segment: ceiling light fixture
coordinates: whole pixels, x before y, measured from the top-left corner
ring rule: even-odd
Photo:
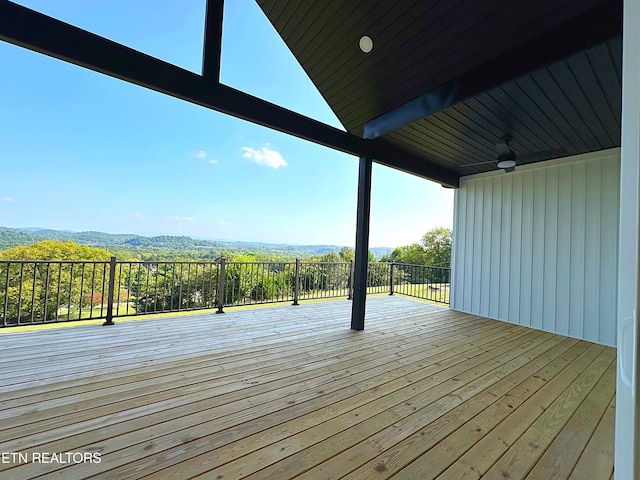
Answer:
[[[367,53],[371,52],[373,48],[373,43],[372,39],[368,36],[365,35],[360,38],[359,42],[359,46],[362,52]]]
[[[504,160],[497,163],[497,167],[501,169],[505,169],[512,168],[516,166],[516,161],[514,160]]]

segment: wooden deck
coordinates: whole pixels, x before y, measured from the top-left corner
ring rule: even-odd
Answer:
[[[504,478],[597,480],[612,478],[615,377],[615,349],[460,313],[399,297],[370,297],[365,332],[349,331],[350,302],[343,300],[245,310],[230,310],[224,315],[199,315],[117,323],[116,327],[83,326],[28,333],[0,333],[3,371],[0,381],[0,479],[144,478],[261,479],[427,479]],[[73,463],[81,458],[85,452],[94,462]]]

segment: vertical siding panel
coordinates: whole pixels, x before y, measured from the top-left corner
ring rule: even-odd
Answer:
[[[475,184],[474,222],[473,237],[474,238],[471,262],[473,266],[472,269],[472,286],[473,284],[471,309],[475,312],[480,312],[480,298],[482,286],[482,259],[484,246],[482,240],[482,236],[484,217],[483,218],[484,198],[484,180],[477,180]]]
[[[584,298],[585,252],[586,184],[586,162],[580,162],[573,165],[572,179],[571,213],[571,259],[570,302],[569,335],[583,338],[584,332],[583,324],[585,309]]]
[[[614,152],[600,158],[593,156],[567,163],[551,165],[504,174],[467,180],[456,194],[454,229],[454,291],[452,308],[615,346],[616,332],[617,276],[619,202],[619,152]]]
[[[492,207],[491,240],[491,256],[490,260],[491,268],[490,287],[489,310],[488,317],[495,318],[499,318],[500,294],[503,283],[500,275],[501,261],[501,252],[502,246],[501,242],[502,218],[503,199],[502,198],[503,176],[495,176],[493,179],[491,209]]]
[[[510,301],[509,312],[507,320],[513,323],[520,323],[519,312],[520,314],[521,290],[521,263],[522,241],[522,213],[523,191],[523,181],[522,174],[518,172],[511,173],[513,178],[512,182],[511,223],[510,268],[510,276],[509,289]]]
[[[543,266],[544,270],[543,277],[543,281],[544,289],[543,294],[544,298],[543,303],[543,318],[542,329],[553,332],[556,331],[556,305],[558,261],[558,206],[559,184],[559,169],[556,165],[546,170],[545,201],[544,253]]]
[[[510,273],[511,269],[510,265],[511,255],[511,233],[512,229],[511,220],[513,181],[513,175],[504,175],[502,178],[502,208],[500,240],[501,248],[500,253],[500,286],[499,311],[498,318],[502,320],[507,320],[509,315],[510,303]]]
[[[545,245],[545,216],[546,203],[545,199],[546,185],[546,169],[537,169],[532,172],[534,174],[533,197],[533,224],[532,239],[531,302],[531,326],[537,328],[542,328],[543,320],[544,269]]]
[[[558,246],[556,290],[556,333],[565,334],[569,334],[570,267],[571,249],[570,251],[571,229],[571,165],[560,165],[559,170],[558,219]]]
[[[584,279],[584,339],[592,341],[598,341],[599,333],[600,300],[600,269],[601,241],[600,237],[601,227],[601,204],[602,180],[601,161],[593,160],[586,163],[585,193],[586,197],[585,208],[586,212],[585,221],[585,256]]]
[[[619,192],[620,161],[619,156],[603,160],[602,173],[602,202],[601,235],[600,278],[600,292],[601,296],[600,307],[599,342],[609,345],[615,345],[617,336],[617,282],[618,240],[619,204],[620,203]]]
[[[480,286],[479,311],[481,316],[489,316],[489,299],[491,283],[491,250],[492,200],[493,178],[488,178],[483,180],[482,184],[483,190],[483,200],[482,213],[483,217],[482,228],[481,271],[480,270],[481,282]]]
[[[531,326],[532,302],[532,289],[533,221],[534,171],[529,170],[522,174],[523,182],[522,191],[521,224],[522,235],[521,240],[520,275],[521,279],[520,294],[520,302],[519,323],[526,326]]]
[[[474,206],[476,191],[476,182],[472,181],[467,185],[466,222],[466,234],[464,248],[464,262],[462,266],[464,272],[463,311],[472,312],[471,304],[473,289],[472,279],[473,269],[473,264],[474,222],[475,218],[474,213]]]
[[[463,234],[462,229],[462,223],[461,219],[463,215],[461,211],[461,199],[466,193],[465,189],[462,187],[454,190],[454,202],[452,238],[452,253],[450,287],[450,307],[454,309],[459,309],[458,300],[458,294],[460,290],[459,274],[458,267],[461,263],[460,254],[460,238]]]

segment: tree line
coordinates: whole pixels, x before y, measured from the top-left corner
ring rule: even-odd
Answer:
[[[210,263],[224,258],[229,263],[225,272],[224,304],[253,303],[285,299],[291,296],[296,283],[295,266],[290,260],[259,253],[242,253],[224,252],[213,259],[201,258],[186,264],[180,264],[169,261],[119,257],[115,296],[118,307],[134,313],[214,307],[218,302],[219,267]],[[0,301],[5,321],[34,318],[46,321],[101,316],[105,305],[109,279],[108,262],[114,252],[69,241],[46,240],[29,245],[19,246],[0,252]],[[367,287],[390,285],[390,262],[423,265],[448,266],[451,254],[451,231],[440,228],[431,230],[423,236],[420,243],[397,248],[378,262],[370,251]],[[356,253],[348,246],[339,250],[307,258],[298,273],[298,286],[302,295],[317,291],[347,292],[351,274],[349,265]],[[397,265],[394,283],[427,283],[448,282],[448,273],[415,269]],[[31,263],[6,263],[10,260],[35,261]]]

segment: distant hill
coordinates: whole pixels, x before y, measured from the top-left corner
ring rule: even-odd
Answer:
[[[112,250],[116,249],[132,251],[161,250],[181,251],[210,250],[214,253],[226,251],[235,252],[248,252],[271,253],[284,256],[304,258],[339,251],[342,246],[330,245],[294,245],[235,241],[218,241],[202,239],[196,239],[186,236],[178,236],[164,235],[151,237],[132,234],[114,234],[93,231],[77,232],[65,230],[55,230],[36,227],[22,228],[0,227],[0,251],[19,245],[30,244],[47,239],[65,241],[70,240],[80,244]],[[377,258],[389,253],[394,249],[386,247],[375,247],[370,249]]]

